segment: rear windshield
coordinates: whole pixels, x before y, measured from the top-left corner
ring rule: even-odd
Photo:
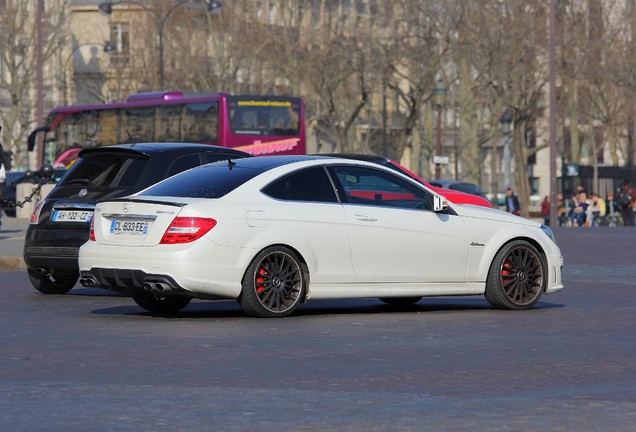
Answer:
[[[164,196],[198,198],[220,198],[254,177],[263,172],[263,169],[234,166],[230,167],[227,162],[220,162],[203,166],[181,173],[150,187],[139,194],[141,196]]]
[[[132,159],[116,154],[101,154],[97,157],[92,157],[78,160],[65,177],[62,186],[79,185],[97,187],[110,187],[125,188],[135,186],[149,159]]]

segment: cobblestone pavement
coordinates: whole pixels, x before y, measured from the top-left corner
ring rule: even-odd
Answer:
[[[428,298],[409,308],[395,309],[374,299],[346,301],[315,301],[303,306],[291,317],[274,321],[246,317],[235,302],[193,301],[182,313],[171,316],[154,316],[138,308],[131,299],[102,290],[77,287],[64,296],[41,295],[31,287],[23,271],[0,271],[0,431],[254,431],[531,431],[632,432],[636,423],[636,310],[635,228],[558,228],[554,231],[565,258],[564,291],[543,297],[535,309],[527,311],[494,311],[482,297]],[[0,233],[3,242],[18,234],[16,229]]]
[[[0,229],[0,271],[5,270],[25,270],[26,268],[22,257],[23,253],[24,239],[29,220],[25,219],[19,219],[11,217],[2,216],[2,226]]]

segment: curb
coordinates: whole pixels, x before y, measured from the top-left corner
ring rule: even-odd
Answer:
[[[27,268],[25,263],[22,257],[0,257],[0,271],[7,271],[26,270]]]
[[[27,268],[22,255],[23,251],[24,237],[29,223],[29,219],[12,217],[8,217],[3,215],[1,220],[2,224],[0,231],[0,271],[9,271],[26,270]]]

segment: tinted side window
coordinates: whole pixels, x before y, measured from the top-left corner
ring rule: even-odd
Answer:
[[[327,202],[332,203],[338,202],[334,189],[325,170],[321,167],[317,167],[303,170],[290,174],[265,187],[262,192],[273,198],[284,200],[295,201]]]
[[[341,185],[345,198],[348,203],[360,205],[383,206],[410,209],[432,210],[430,200],[426,192],[396,176],[386,172],[364,167],[344,166],[336,166],[332,168],[334,173]]]

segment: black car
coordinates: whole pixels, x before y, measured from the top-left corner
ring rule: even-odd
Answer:
[[[250,154],[228,148],[204,144],[174,143],[142,143],[83,149],[79,154],[79,159],[74,163],[65,176],[47,196],[45,200],[39,202],[34,209],[25,239],[24,256],[30,281],[37,290],[46,294],[63,294],[72,289],[78,280],[78,255],[80,246],[88,240],[91,220],[96,203],[99,199],[120,197],[134,193],[175,174],[200,165],[221,160],[250,157]]]

